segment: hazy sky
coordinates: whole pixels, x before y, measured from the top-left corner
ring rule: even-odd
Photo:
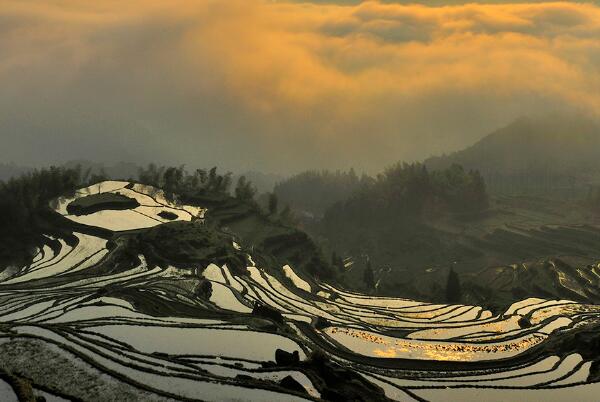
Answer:
[[[125,160],[209,166],[216,164],[229,169],[290,173],[305,168],[347,168],[375,170],[398,160],[413,160],[466,146],[486,133],[522,115],[568,110],[596,114],[600,111],[600,7],[592,3],[516,3],[460,5],[457,1],[434,7],[385,2],[317,1],[312,3],[248,0],[198,0],[64,1],[1,0],[0,11],[0,160],[24,164],[57,162],[77,157],[110,162]]]

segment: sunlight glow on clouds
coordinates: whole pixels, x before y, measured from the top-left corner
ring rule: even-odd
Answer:
[[[0,157],[23,155],[24,159],[81,157],[112,158],[137,157],[148,161],[160,152],[166,160],[197,165],[221,164],[227,167],[290,171],[306,167],[348,167],[375,169],[400,159],[411,160],[467,145],[482,135],[523,114],[570,110],[596,114],[600,109],[600,8],[591,4],[561,3],[497,4],[431,7],[370,2],[350,6],[242,0],[192,2],[165,0],[118,2],[44,1],[7,1],[0,6],[0,131],[7,145]]]

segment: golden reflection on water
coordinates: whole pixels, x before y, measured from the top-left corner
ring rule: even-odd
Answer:
[[[358,353],[384,358],[406,358],[448,361],[488,360],[503,357],[492,355],[522,351],[542,341],[546,337],[538,334],[533,334],[511,341],[494,344],[447,342],[433,342],[401,339],[375,334],[371,332],[347,328],[332,327],[325,330],[332,335],[341,334],[357,339],[358,343],[346,342],[338,337],[337,339]],[[374,344],[371,349],[367,344]]]

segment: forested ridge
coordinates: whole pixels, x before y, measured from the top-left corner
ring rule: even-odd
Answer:
[[[347,171],[310,170],[296,174],[285,180],[275,185],[273,192],[282,202],[287,204],[296,210],[310,213],[319,216],[323,214],[328,207],[337,202],[345,200],[358,190],[362,188],[367,187],[373,182],[372,178],[364,174],[361,176],[357,175],[353,168]]]
[[[382,219],[405,220],[416,220],[429,219],[442,215],[480,212],[488,207],[488,197],[484,180],[477,171],[466,171],[458,164],[444,170],[430,172],[423,164],[417,163],[412,164],[400,163],[387,169],[374,180],[346,199],[327,208],[322,223],[325,228],[340,225],[344,221],[348,224],[355,223],[359,225],[371,224]]]

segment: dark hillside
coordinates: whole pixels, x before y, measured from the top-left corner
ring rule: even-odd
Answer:
[[[600,149],[600,130],[595,123],[582,117],[568,116],[550,116],[545,118],[522,118],[488,135],[473,145],[463,150],[447,155],[428,158],[424,163],[431,169],[435,170],[447,168],[453,164],[459,164],[468,169],[476,169],[481,172],[492,192],[542,194],[552,193],[556,195],[577,191],[579,195],[600,179],[600,159],[597,154]]]

